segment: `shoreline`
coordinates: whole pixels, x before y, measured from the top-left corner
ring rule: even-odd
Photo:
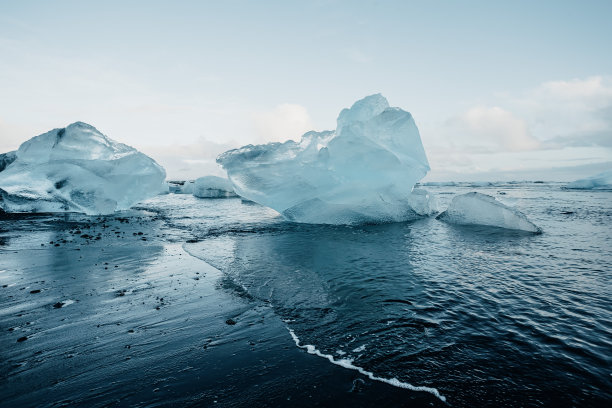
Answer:
[[[4,346],[0,366],[0,397],[6,406],[59,406],[76,404],[90,406],[159,405],[176,406],[324,406],[335,404],[361,406],[444,405],[433,395],[396,388],[317,358],[296,346],[284,324],[271,308],[237,294],[223,285],[223,273],[183,250],[180,233],[167,226],[154,214],[133,211],[125,215],[93,218],[75,215],[56,215],[4,221],[2,225],[19,222],[18,228],[2,230],[0,278],[0,340]]]

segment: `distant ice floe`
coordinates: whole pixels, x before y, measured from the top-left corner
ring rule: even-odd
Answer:
[[[234,191],[232,184],[228,179],[215,176],[205,176],[195,180],[192,193],[195,197],[204,198],[224,198],[237,197],[237,195]]]
[[[413,186],[429,171],[429,165],[417,127],[411,114],[399,108],[390,107],[383,95],[377,94],[362,99],[340,113],[335,131],[311,132],[304,134],[299,142],[290,141],[256,146],[250,145],[228,151],[220,155],[217,160],[227,172],[236,193],[242,197],[274,209],[291,221],[307,223],[334,224],[350,224],[406,221],[420,216],[410,205]]]
[[[185,181],[183,185],[182,185],[180,189],[177,193],[182,194],[193,194],[195,183],[196,182],[192,180],[190,181]]]
[[[440,214],[437,219],[453,224],[468,225],[478,225],[496,227],[507,229],[525,231],[535,233],[542,233],[541,229],[527,219],[526,215],[515,209],[507,206],[498,201],[493,197],[485,194],[474,192],[455,196],[446,211]]]
[[[55,129],[24,142],[17,151],[1,155],[0,160],[0,209],[9,212],[80,212],[88,214],[106,214],[130,208],[133,204],[156,195],[162,190],[165,177],[165,170],[151,158],[131,147],[114,141],[104,135],[92,126],[80,121],[61,129]]]
[[[606,189],[612,189],[612,170],[611,170],[586,178],[577,180],[567,184],[566,188],[571,189],[587,189],[591,190]]]
[[[176,194],[190,194],[199,198],[227,198],[238,197],[234,190],[230,181],[226,178],[214,176],[205,176],[195,180],[185,181],[169,181],[169,192]]]
[[[309,353],[326,359],[333,364],[340,366],[344,368],[354,370],[374,381],[382,382],[399,388],[430,393],[445,403],[446,397],[440,394],[440,392],[435,388],[424,386],[417,386],[401,381],[396,378],[392,378],[390,379],[376,376],[375,374],[353,364],[353,360],[345,358],[339,359],[334,358],[334,356],[323,353],[314,346],[308,344],[302,345],[299,338],[292,329],[287,328],[291,336],[297,347],[304,349]]]

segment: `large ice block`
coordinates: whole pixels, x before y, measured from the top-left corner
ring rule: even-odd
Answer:
[[[536,233],[542,233],[541,229],[531,222],[527,218],[524,214],[517,210],[507,206],[498,201],[493,197],[485,194],[474,192],[455,196],[446,211],[445,211],[436,218],[449,223],[464,225],[476,225],[489,226],[507,229],[519,230]]]
[[[414,184],[428,173],[429,166],[417,127],[411,114],[399,108],[390,107],[383,95],[377,94],[362,99],[339,114],[336,131],[310,132],[304,134],[299,142],[272,143],[256,146],[250,145],[222,153],[217,160],[226,171],[236,193],[242,197],[274,209],[290,220],[309,223],[344,224],[405,221],[419,216],[411,206],[409,200]]]
[[[89,214],[106,214],[125,209],[142,200],[156,195],[162,190],[165,177],[165,170],[152,159],[133,148],[110,139],[88,124],[77,122],[65,128],[53,130],[24,142],[15,153],[15,157],[0,174],[0,209],[9,212],[58,212],[71,211]]]

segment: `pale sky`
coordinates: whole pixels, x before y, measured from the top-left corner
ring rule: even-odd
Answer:
[[[223,172],[213,161],[222,151],[245,144],[298,139],[305,131],[334,129],[338,112],[364,96],[381,92],[391,103],[413,113],[433,170],[425,180],[518,179],[568,180],[612,168],[612,1],[428,1],[208,1],[0,1],[0,152],[13,150],[28,138],[76,121],[88,122],[111,138],[143,150],[165,167],[170,178],[191,178]]]

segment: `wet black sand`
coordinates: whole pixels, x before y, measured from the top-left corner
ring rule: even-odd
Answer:
[[[0,217],[0,407],[114,406],[436,406],[444,404],[430,394],[405,390],[370,380],[356,372],[333,365],[296,347],[284,324],[271,309],[240,294],[219,271],[186,253],[182,247],[187,238],[153,214],[134,211],[120,217],[90,218],[76,215],[52,216]]]

